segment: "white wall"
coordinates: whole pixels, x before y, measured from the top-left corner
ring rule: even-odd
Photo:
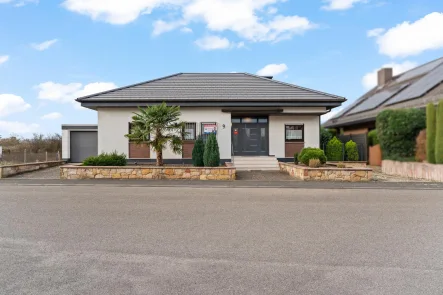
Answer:
[[[70,157],[70,130],[62,130],[62,159],[69,159]]]
[[[274,155],[278,158],[285,158],[285,124],[304,124],[304,135],[305,147],[311,147],[320,148],[320,129],[319,116],[294,116],[269,116],[269,134],[270,138],[269,149],[270,149],[269,154]]]
[[[129,123],[133,114],[138,109],[124,108],[119,109],[113,108],[100,108],[98,111],[98,149],[99,153],[116,151],[128,155],[129,151],[128,142],[124,135],[128,133]],[[221,159],[231,159],[231,113],[222,113],[221,108],[189,108],[181,107],[181,120],[186,122],[197,123],[197,134],[200,134],[200,123],[205,122],[216,122],[218,126],[218,139]],[[177,155],[168,148],[162,152],[164,159],[178,159],[182,158],[181,154]],[[152,150],[151,155],[152,160],[156,158],[156,154]],[[223,123],[226,127],[223,128]]]

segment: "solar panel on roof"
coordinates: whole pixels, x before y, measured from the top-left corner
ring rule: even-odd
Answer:
[[[438,66],[442,64],[443,64],[443,58],[440,58],[440,59],[430,62],[422,66],[420,66],[416,68],[406,72],[396,79],[396,82],[400,82],[408,80],[415,77],[423,75],[433,70]]]
[[[443,64],[438,67],[425,76],[397,95],[387,102],[387,105],[390,105],[394,104],[411,99],[417,98],[422,96],[439,84],[439,83],[443,81]]]
[[[376,108],[382,104],[394,95],[398,93],[409,85],[410,84],[406,84],[396,87],[379,92],[370,97],[350,111],[348,114],[352,114],[359,113],[364,111],[371,110]]]

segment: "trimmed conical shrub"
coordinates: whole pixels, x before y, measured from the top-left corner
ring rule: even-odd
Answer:
[[[357,143],[351,140],[345,144],[346,155],[348,161],[358,161],[359,159],[359,154],[358,150]]]
[[[204,162],[203,159],[205,146],[203,141],[200,136],[195,142],[194,147],[192,153],[192,161],[194,166],[197,167],[202,167],[204,166]]]
[[[437,164],[443,164],[443,100],[441,100],[438,105],[437,111],[436,114],[437,114],[436,119],[436,128],[435,147],[435,159]]]
[[[343,161],[343,145],[341,141],[336,137],[335,137],[329,141],[326,148],[326,154],[328,161]]]
[[[427,161],[430,163],[435,164],[436,162],[436,130],[437,126],[436,121],[436,109],[434,104],[430,102],[427,106],[426,111],[426,119],[427,119],[426,123],[427,127],[426,132],[426,151]]]
[[[212,134],[210,134],[206,143],[204,151],[204,156],[203,158],[205,167],[216,167],[220,166],[220,157],[219,148],[216,136],[213,132]]]

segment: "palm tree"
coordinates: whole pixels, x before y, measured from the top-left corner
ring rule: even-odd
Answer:
[[[139,112],[133,114],[130,133],[125,136],[138,144],[142,143],[146,143],[156,151],[157,166],[163,166],[163,149],[169,145],[171,149],[174,153],[179,154],[182,152],[182,142],[184,126],[184,122],[178,121],[181,114],[179,106],[167,106],[165,102],[159,105],[148,106],[145,108],[139,108]]]

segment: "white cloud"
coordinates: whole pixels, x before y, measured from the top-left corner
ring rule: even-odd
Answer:
[[[60,84],[49,81],[44,83],[39,84],[36,88],[38,91],[38,98],[42,100],[47,100],[62,103],[74,103],[75,105],[79,105],[75,101],[75,99],[81,97],[117,88],[117,87],[114,83],[104,82],[100,82],[92,83],[85,85],[78,83]]]
[[[53,112],[42,116],[41,119],[44,120],[53,120],[60,119],[62,116],[62,114],[58,112]]]
[[[0,121],[0,132],[11,134],[22,134],[33,133],[38,131],[40,127],[38,124],[32,123],[30,124],[22,122],[12,121]]]
[[[4,56],[0,56],[0,65],[8,61],[9,60],[9,56],[7,55],[2,55]]]
[[[206,37],[196,40],[195,43],[197,46],[203,50],[210,50],[225,49],[230,48],[232,44],[231,43],[227,38],[223,38],[216,36],[206,36]]]
[[[15,7],[20,7],[24,6],[29,3],[39,4],[39,0],[0,0],[0,4],[4,4],[9,3],[14,4]]]
[[[383,28],[376,28],[371,30],[370,29],[367,33],[367,36],[370,37],[377,37],[384,33],[386,30]]]
[[[322,1],[326,3],[326,5],[322,6],[322,9],[329,10],[346,10],[351,8],[355,5],[354,4],[361,2],[366,2],[366,0],[326,0]]]
[[[109,0],[88,0],[65,0],[62,6],[71,11],[89,16],[93,19],[115,24],[125,24],[133,22],[140,16],[156,9],[170,9],[176,14],[178,10],[180,14],[177,19],[169,22],[158,20],[154,23],[153,36],[196,22],[203,22],[208,30],[215,32],[232,31],[242,38],[255,42],[280,40],[290,38],[295,34],[299,34],[316,27],[313,23],[306,18],[294,15],[289,16],[277,15],[270,17],[267,12],[277,12],[271,5],[288,0],[238,0],[234,1],[218,0],[135,0],[131,1]]]
[[[406,61],[402,63],[391,63],[383,65],[381,68],[373,70],[372,72],[368,73],[363,77],[362,82],[363,85],[365,89],[371,89],[377,85],[377,81],[378,77],[377,75],[378,71],[382,68],[393,68],[393,73],[394,75],[398,75],[409,70],[414,68],[418,66],[418,64],[414,62],[408,61]]]
[[[257,72],[257,75],[264,76],[275,76],[280,74],[288,70],[288,68],[286,64],[269,64],[264,67]]]
[[[0,117],[8,116],[9,115],[14,113],[23,112],[31,108],[31,105],[25,102],[23,98],[19,96],[11,94],[0,94]]]
[[[377,36],[376,40],[379,47],[379,52],[392,58],[418,55],[425,51],[431,50],[442,49],[443,47],[443,13],[436,12],[429,14],[413,23],[409,22],[404,22],[386,31],[384,34]]]
[[[45,41],[41,43],[33,43],[32,42],[31,47],[39,51],[43,51],[48,49],[58,41],[57,39],[53,39],[51,40]]]
[[[275,7],[269,7],[267,11],[268,14],[276,14],[278,11],[279,10]]]
[[[183,33],[193,33],[193,30],[191,28],[187,27],[184,27],[179,30]]]

